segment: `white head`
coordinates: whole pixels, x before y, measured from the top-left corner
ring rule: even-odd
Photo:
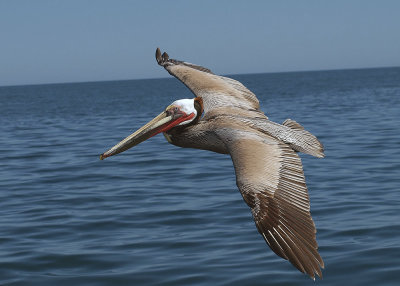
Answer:
[[[166,108],[167,112],[180,113],[184,113],[187,120],[183,121],[177,125],[183,125],[187,124],[191,122],[195,119],[197,115],[197,111],[194,105],[195,100],[194,98],[192,99],[181,99],[174,101],[171,105]]]

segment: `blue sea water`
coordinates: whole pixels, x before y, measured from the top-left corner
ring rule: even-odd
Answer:
[[[281,122],[288,117],[297,121],[323,141],[327,158],[321,159],[301,154],[310,195],[312,215],[316,225],[320,253],[325,262],[324,279],[314,282],[272,252],[257,232],[249,210],[236,187],[233,167],[229,156],[199,150],[181,149],[167,143],[162,135],[158,135],[130,150],[103,161],[98,160],[100,154],[155,116],[174,100],[193,96],[177,79],[163,79],[5,87],[0,88],[0,285],[279,285],[400,285],[400,68],[243,75],[232,76],[242,82],[259,97],[262,109],[272,121]]]

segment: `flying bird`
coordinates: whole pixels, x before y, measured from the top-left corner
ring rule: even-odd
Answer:
[[[163,133],[169,143],[180,147],[201,149],[230,155],[233,162],[236,176],[236,183],[243,198],[251,210],[257,229],[271,249],[279,256],[289,261],[300,271],[307,274],[315,280],[315,274],[322,278],[323,261],[319,253],[316,238],[316,229],[310,213],[309,199],[301,159],[296,152],[303,152],[319,158],[324,157],[324,149],[319,140],[296,121],[289,119],[280,124],[271,121],[259,108],[259,102],[255,95],[242,84],[233,79],[213,74],[209,69],[189,63],[169,58],[168,54],[157,48],[156,53],[157,63],[187,86],[194,94],[196,98],[176,100],[155,118],[100,156],[103,159],[125,151],[159,133]]]

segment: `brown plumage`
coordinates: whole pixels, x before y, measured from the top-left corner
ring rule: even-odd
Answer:
[[[195,120],[186,125],[178,125],[162,131],[170,143],[182,147],[203,149],[230,155],[234,164],[237,185],[245,201],[251,209],[257,229],[274,252],[281,257],[290,261],[297,269],[315,279],[315,274],[322,278],[323,261],[318,252],[315,226],[310,214],[309,199],[301,161],[296,152],[303,152],[320,158],[324,156],[323,147],[317,138],[295,121],[288,119],[281,125],[273,122],[259,109],[259,102],[255,95],[239,82],[229,78],[213,74],[209,69],[181,61],[170,59],[167,53],[163,53],[157,48],[156,61],[172,75],[184,83],[199,99],[194,102],[197,113]],[[152,126],[156,126],[153,121],[132,135],[102,155],[101,158],[112,156],[145,140],[136,138]],[[166,112],[172,119],[172,110],[167,108]]]

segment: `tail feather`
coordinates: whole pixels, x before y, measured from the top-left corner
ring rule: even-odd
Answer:
[[[290,142],[288,142],[294,150],[308,154],[320,158],[324,158],[324,147],[320,141],[312,134],[304,129],[304,127],[295,121],[290,119],[286,119],[283,123],[283,125],[288,127],[296,131],[292,135],[294,140],[290,140]]]

